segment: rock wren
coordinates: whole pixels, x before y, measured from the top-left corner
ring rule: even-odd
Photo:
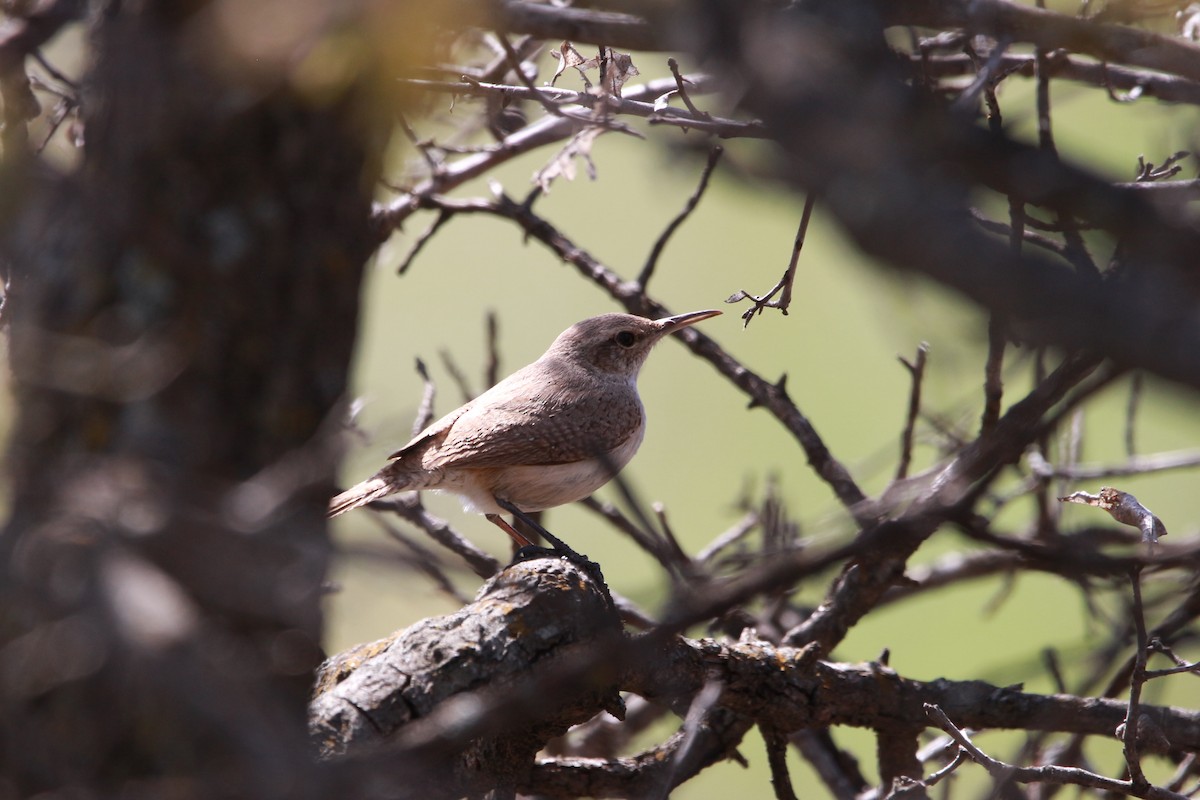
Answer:
[[[426,428],[390,457],[390,462],[373,476],[333,498],[328,511],[330,518],[397,492],[409,490],[445,490],[462,496],[468,509],[481,512],[523,548],[532,544],[499,516],[506,509],[519,516],[583,499],[609,481],[633,457],[643,438],[646,415],[636,387],[636,376],[654,344],[671,332],[722,313],[708,309],[654,320],[618,313],[605,314],[581,321],[560,334],[543,356]]]

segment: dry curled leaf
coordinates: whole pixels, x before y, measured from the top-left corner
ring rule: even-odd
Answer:
[[[1061,502],[1083,504],[1097,507],[1108,512],[1115,521],[1141,529],[1143,541],[1152,544],[1157,542],[1159,538],[1167,535],[1167,531],[1162,521],[1145,507],[1131,494],[1109,487],[1102,487],[1098,495],[1094,495],[1081,491],[1057,499]]]
[[[633,62],[629,54],[617,52],[610,49],[608,66],[603,76],[605,91],[615,97],[620,97],[622,88],[629,79],[640,74]]]
[[[563,41],[556,50],[551,51],[551,55],[558,61],[558,65],[550,81],[551,87],[568,67],[573,67],[578,70],[584,82],[586,88],[590,88],[591,84],[586,75],[587,66],[588,62],[569,41]]]
[[[620,98],[622,88],[629,79],[640,74],[629,54],[616,51],[609,48],[601,48],[600,54],[586,60],[569,41],[564,41],[550,54],[559,62],[549,84],[554,85],[556,81],[567,68],[575,68],[579,73],[586,89],[590,90],[593,85],[587,74],[588,70],[599,69],[603,62],[605,68],[601,78],[601,92]]]
[[[594,180],[596,176],[596,169],[590,155],[592,145],[596,138],[607,129],[597,125],[582,129],[557,153],[555,157],[534,175],[534,181],[543,193],[548,193],[553,180],[560,177],[573,181],[576,173],[575,161],[577,157],[583,161],[589,177]]]

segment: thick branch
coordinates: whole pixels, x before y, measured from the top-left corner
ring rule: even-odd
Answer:
[[[565,727],[611,707],[616,688],[667,704],[684,713],[698,696],[719,685],[710,701],[733,716],[717,727],[725,733],[703,742],[706,760],[729,751],[731,732],[755,723],[783,733],[838,724],[889,730],[923,720],[925,704],[937,704],[962,726],[1063,732],[1112,737],[1128,708],[1119,700],[1031,694],[978,681],[913,681],[880,664],[843,664],[818,660],[815,648],[778,647],[763,641],[726,643],[650,633],[632,641],[619,636],[599,594],[576,568],[562,561],[540,560],[511,567],[487,585],[475,603],[447,617],[427,620],[374,645],[332,658],[312,705],[312,728],[325,752],[372,758],[378,769],[406,776],[416,793],[433,791],[438,796],[490,781],[511,782],[561,797],[578,791],[603,796],[652,785],[664,772],[637,774],[653,761],[673,761],[681,742],[671,739],[640,757],[532,762],[537,749]],[[1200,712],[1174,708],[1141,706],[1164,737],[1144,747],[1200,750]]]
[[[1093,56],[1099,59],[1134,65],[1179,75],[1194,80],[1200,80],[1200,47],[1181,38],[1162,35],[1144,29],[1100,23],[1005,0],[901,0],[882,4],[888,24],[913,25],[936,28],[963,28],[973,33],[1029,43],[1046,50],[1064,49]]]

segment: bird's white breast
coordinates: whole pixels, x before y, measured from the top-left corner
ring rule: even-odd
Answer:
[[[538,511],[577,501],[588,496],[603,486],[630,461],[642,442],[645,427],[643,422],[623,443],[604,458],[595,458],[564,464],[511,466],[493,470],[451,470],[452,475],[437,488],[458,494],[463,498],[468,509],[484,513],[501,513],[493,498],[499,496],[526,511]]]

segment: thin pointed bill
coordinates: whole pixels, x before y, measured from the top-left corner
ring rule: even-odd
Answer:
[[[654,322],[663,334],[668,334],[706,319],[720,315],[724,312],[717,310],[704,310],[685,313],[659,319]]]

